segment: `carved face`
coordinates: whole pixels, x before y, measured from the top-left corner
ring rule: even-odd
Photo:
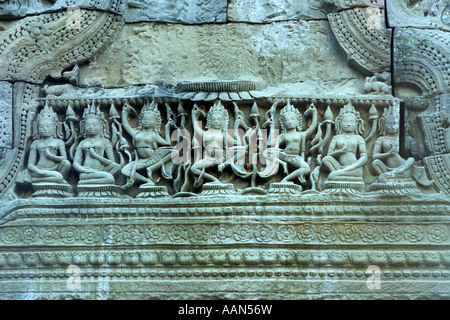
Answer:
[[[385,122],[385,128],[386,134],[395,134],[399,132],[399,127],[395,120],[396,119],[392,117],[388,117]]]
[[[52,137],[55,135],[56,131],[56,125],[53,119],[43,117],[39,122],[38,126],[39,136],[42,138]]]
[[[157,119],[155,114],[151,112],[146,112],[142,117],[141,124],[142,128],[147,129],[152,129],[156,128],[157,123]]]
[[[101,131],[101,123],[94,117],[88,117],[85,121],[85,131],[86,135],[91,137],[94,136],[98,135]]]
[[[221,114],[223,113],[216,112],[212,114],[210,120],[210,126],[212,129],[216,129],[218,130],[222,129],[222,128],[224,121],[224,116]]]
[[[357,124],[357,120],[355,115],[348,113],[342,116],[342,128],[343,132],[348,133],[354,133],[356,130]]]
[[[298,124],[298,116],[296,113],[292,112],[286,112],[284,115],[284,126],[287,130],[291,130],[297,128]]]

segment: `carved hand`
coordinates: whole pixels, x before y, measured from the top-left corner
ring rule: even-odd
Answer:
[[[57,162],[61,162],[62,160],[62,158],[57,156],[50,151],[50,147],[47,147],[45,150],[45,154],[47,158],[53,161]]]
[[[167,122],[166,126],[170,127],[177,128],[177,126],[172,118],[170,118]]]
[[[126,103],[123,108],[122,114],[123,113],[127,114],[132,113],[135,117],[137,114],[136,110],[127,103]]]
[[[397,154],[398,152],[398,151],[395,145],[393,144],[391,144],[391,148],[388,152],[388,156],[389,155]]]
[[[347,152],[347,145],[348,144],[344,143],[341,149],[335,150],[336,151],[332,152],[332,156],[339,156]]]
[[[93,147],[92,146],[89,150],[90,155],[95,159],[100,161],[101,162],[105,165],[109,165],[112,161],[101,156],[96,153]]]
[[[199,115],[199,114],[203,116],[204,117],[206,117],[206,115],[203,111],[199,109],[197,104],[195,104],[193,110],[192,108],[192,113],[193,117],[197,118]]]

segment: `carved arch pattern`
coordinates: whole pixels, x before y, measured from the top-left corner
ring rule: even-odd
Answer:
[[[14,86],[14,136],[13,149],[7,151],[6,160],[0,173],[0,193],[2,197],[16,177],[18,170],[23,164],[27,139],[30,135],[30,123],[34,117],[38,104],[36,100],[39,96],[39,86],[30,83],[43,83],[48,76],[60,78],[63,70],[86,61],[102,52],[111,44],[113,37],[124,23],[121,16],[105,12],[86,10],[81,10],[82,22],[78,28],[70,29],[67,24],[68,15],[65,11],[43,14],[38,17],[27,18],[28,22],[13,27],[3,39],[0,46],[0,54],[3,58],[0,64],[0,70],[6,70],[5,79],[15,81],[23,81],[28,83],[16,82]],[[115,5],[121,0],[113,0],[111,6]]]
[[[378,7],[379,13],[379,28],[371,24],[370,17],[367,8],[356,8],[328,15],[329,22],[338,44],[345,54],[349,65],[366,74],[371,74],[390,70],[390,52],[391,30],[385,28],[384,9]]]
[[[424,96],[431,96],[447,92],[450,82],[450,60],[447,53],[450,42],[450,35],[446,32],[435,30],[410,29],[402,29],[395,32],[394,64],[395,68],[394,77],[396,82],[402,84],[409,84],[418,87],[422,92]]]

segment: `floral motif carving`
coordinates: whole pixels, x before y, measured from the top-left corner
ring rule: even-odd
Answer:
[[[191,226],[189,229],[189,238],[192,243],[197,244],[205,243],[209,240],[210,234],[210,230],[209,226],[205,225],[194,225],[196,226]]]
[[[284,226],[279,226],[277,229],[277,237],[280,241],[285,242],[291,242],[296,236],[297,235],[294,227],[287,225],[282,225]]]
[[[221,224],[213,227],[211,231],[212,235],[212,240],[216,243],[224,243],[231,239],[231,238],[233,234],[233,228],[229,225]]]
[[[254,235],[255,239],[259,242],[270,242],[274,236],[274,229],[272,226],[268,225],[257,225],[254,229]]]
[[[326,224],[321,226],[320,226],[317,231],[318,237],[319,238],[321,242],[330,243],[335,241],[337,236],[337,232],[335,228],[331,225]]]
[[[309,242],[315,239],[316,235],[316,232],[314,226],[310,224],[302,224],[298,229],[298,236],[302,242]]]
[[[149,226],[145,228],[144,232],[146,239],[148,239],[150,241],[154,241],[159,242],[163,240],[166,236],[166,232],[164,227],[162,226],[155,225],[153,226]]]
[[[437,243],[441,243],[448,239],[448,234],[447,229],[445,226],[441,225],[433,225],[428,227],[427,232],[428,236],[428,240],[431,242]]]
[[[383,228],[383,236],[386,241],[390,243],[397,242],[401,240],[402,236],[402,232],[401,228],[395,225],[389,225]]]
[[[380,239],[381,233],[380,228],[374,225],[367,225],[361,226],[360,231],[361,240],[364,242],[371,243],[378,241]]]
[[[37,228],[33,227],[28,227],[30,228],[24,228],[22,229],[21,240],[26,244],[30,244],[36,242],[38,238],[38,232]]]
[[[405,227],[404,231],[404,235],[405,239],[411,242],[419,242],[423,240],[424,236],[424,231],[423,227],[415,225],[411,225],[413,226],[409,226]]]
[[[185,241],[188,239],[188,232],[186,227],[181,225],[174,225],[168,228],[168,238],[175,243],[177,243]]]
[[[246,242],[250,240],[253,236],[253,229],[251,225],[241,225],[234,227],[234,237],[236,241],[241,242]]]
[[[339,238],[344,242],[351,243],[357,241],[359,238],[359,232],[357,227],[353,225],[348,224],[343,226],[339,229]]]

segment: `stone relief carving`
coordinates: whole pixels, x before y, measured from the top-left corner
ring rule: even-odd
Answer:
[[[0,18],[7,19],[15,19],[30,15],[60,10],[66,10],[70,14],[71,9],[67,10],[69,8],[73,8],[77,15],[80,8],[87,9],[101,10],[110,11],[116,13],[120,13],[123,9],[125,0],[109,0],[105,1],[89,0],[79,0],[75,1],[67,0],[0,0]]]
[[[81,12],[86,23],[81,24],[80,30],[67,28],[67,17],[65,12],[57,12],[23,19],[2,32],[0,50],[3,58],[0,62],[0,72],[5,80],[22,81],[38,83],[50,75],[60,79],[62,70],[87,60],[106,47],[110,43],[112,35],[121,27],[121,17],[103,12],[83,10]],[[14,131],[14,147],[5,158],[5,162],[0,174],[0,194],[4,195],[16,178],[21,181],[24,177],[19,173],[25,162],[27,140],[30,135],[31,122],[34,118],[37,106],[34,99],[39,96],[39,86],[15,82],[14,87],[14,126],[19,129]]]
[[[216,22],[214,23],[226,22],[227,1],[223,0],[216,1],[212,0],[197,1],[193,0],[177,0],[169,2],[163,2],[155,0],[128,0],[123,11],[123,17],[126,22],[151,21],[174,22],[195,24]]]
[[[0,164],[4,164],[3,163],[6,157],[7,150],[12,148],[12,133],[13,129],[12,106],[12,86],[8,83],[4,82],[0,82],[0,146]]]
[[[317,126],[317,110],[314,105],[310,106],[305,113],[305,116],[311,114],[313,115],[313,120],[307,131],[303,132],[302,129],[302,119],[299,111],[288,102],[287,106],[282,109],[280,117],[280,124],[282,128],[282,132],[277,143],[282,147],[284,144],[285,148],[279,152],[279,158],[284,168],[285,174],[288,174],[281,182],[292,180],[296,178],[302,183],[306,183],[305,175],[310,173],[310,167],[305,161],[306,139],[309,139],[314,132]],[[294,167],[295,168],[293,172],[289,174],[288,166]]]
[[[63,140],[62,127],[58,120],[57,115],[47,104],[38,116],[34,128],[33,141],[30,148],[27,167],[31,176],[31,182],[36,191],[34,196],[50,196],[54,194],[64,196],[71,196],[71,186],[67,183],[66,179],[69,173],[71,166],[67,156],[65,144]]]
[[[380,197],[371,184],[372,180],[385,185],[394,180],[398,184],[418,178],[412,160],[399,157],[397,128],[390,109],[398,102],[389,95],[388,84],[373,71],[368,72],[367,95],[350,101],[336,97],[280,98],[279,111],[269,106],[275,101],[246,90],[238,93],[214,88],[211,92],[196,90],[178,95],[165,88],[149,87],[111,89],[98,88],[79,89],[77,70],[61,72],[101,52],[103,43],[91,51],[75,52],[55,69],[41,57],[34,62],[26,56],[52,44],[40,38],[41,24],[31,24],[30,37],[40,44],[16,42],[14,32],[6,31],[10,36],[0,50],[18,58],[7,72],[10,80],[21,79],[41,84],[14,83],[14,135],[10,140],[17,151],[17,157],[6,147],[5,166],[0,169],[0,191],[15,189],[7,198],[3,192],[0,207],[0,242],[4,248],[0,253],[0,281],[23,283],[39,278],[42,292],[28,294],[54,298],[49,292],[66,277],[65,268],[72,264],[81,266],[82,277],[133,284],[136,280],[154,283],[167,279],[208,281],[221,276],[224,280],[243,279],[302,281],[332,279],[365,283],[366,275],[361,269],[372,263],[383,267],[383,277],[397,283],[399,279],[414,279],[440,296],[448,296],[449,255],[444,250],[449,243],[448,202],[441,194],[425,196],[418,192],[400,197]],[[424,162],[442,192],[448,196],[449,115],[444,97],[430,98],[430,109],[418,118],[430,143]],[[185,140],[177,129],[194,136],[195,128],[186,119],[197,107],[199,120],[212,120],[199,125],[203,136],[198,142],[209,152],[189,163],[175,164],[169,154]],[[269,159],[282,165],[272,173],[258,160],[265,155],[263,128],[275,134],[275,128],[281,128],[281,134],[269,148],[275,149],[279,143],[278,157]],[[356,188],[362,194],[350,195],[322,192],[322,181],[326,181],[326,191],[347,188],[353,177],[361,183]],[[36,194],[32,198],[27,186],[16,179],[22,169],[34,170],[29,181]],[[103,40],[111,35],[101,24],[92,26],[83,41],[98,32]],[[44,87],[49,75],[72,85]],[[203,160],[222,154],[222,161],[207,167]],[[9,46],[31,46],[27,54]],[[90,287],[79,294],[88,298],[95,290]],[[59,62],[60,53],[50,54],[45,58]],[[388,246],[389,250],[373,249],[367,245]],[[199,197],[174,199],[168,196],[192,196],[200,193]],[[118,16],[109,28],[119,27],[121,22]],[[433,77],[445,79],[441,68]],[[225,124],[214,114],[220,114],[230,122]],[[196,163],[200,172],[199,176],[191,169]],[[11,294],[0,286],[2,297]],[[254,244],[264,244],[264,250],[255,249]],[[124,198],[123,190],[137,199]],[[28,249],[30,245],[38,247],[39,253]],[[105,18],[100,14],[91,14],[90,18]],[[295,183],[299,188],[289,188],[287,182]],[[364,128],[371,133],[365,137],[361,136]],[[261,126],[261,111],[267,111]],[[109,297],[123,297],[112,291]],[[142,173],[137,179],[133,168]],[[346,122],[356,130],[345,129]],[[368,168],[375,176],[367,178]],[[197,189],[191,186],[201,178]],[[346,1],[345,5],[356,5],[354,1]],[[378,110],[385,113],[378,120]],[[243,129],[244,135],[233,135]],[[247,164],[251,155],[256,160]],[[207,180],[205,173],[216,179]],[[173,298],[177,293],[164,293]],[[176,140],[168,139],[175,132]]]
[[[427,97],[448,92],[450,73],[448,66],[449,65],[448,50],[450,40],[448,32],[437,30],[426,30],[411,28],[405,29],[401,28],[396,30],[394,37],[395,44],[394,53],[394,61],[396,66],[395,81],[400,84],[407,84],[414,88],[418,89],[420,95]]]
[[[367,94],[380,94],[389,95],[392,93],[391,78],[390,73],[386,72],[379,74],[374,74],[376,75],[370,77],[366,77],[366,82],[364,86],[364,92]]]
[[[297,193],[303,190],[351,190],[361,192],[369,191],[369,180],[381,176],[401,175],[400,171],[408,171],[409,178],[414,159],[403,160],[399,154],[398,119],[388,112],[391,100],[381,102],[387,105],[380,120],[374,102],[363,118],[350,101],[339,104],[337,117],[333,116],[331,99],[320,99],[321,116],[314,102],[307,102],[300,107],[305,109],[302,116],[299,106],[287,99],[276,100],[265,113],[264,124],[260,124],[260,109],[256,103],[242,102],[240,108],[237,103],[217,100],[207,109],[196,101],[189,103],[192,108],[192,123],[186,123],[186,112],[182,102],[171,98],[118,99],[114,105],[109,98],[79,101],[75,99],[57,100],[53,96],[49,96],[39,114],[36,126],[40,126],[41,118],[52,119],[48,137],[55,131],[60,138],[52,145],[53,155],[45,152],[36,154],[34,149],[48,136],[34,136],[34,142],[27,149],[30,168],[37,163],[48,171],[55,171],[51,176],[57,175],[60,170],[55,167],[57,161],[64,163],[64,172],[69,169],[68,160],[72,161],[74,170],[80,174],[77,189],[80,196],[119,196],[120,189],[130,196],[136,191],[139,198],[175,195],[184,192],[185,196],[227,194],[238,192],[262,194],[273,193]],[[64,121],[60,123],[52,112],[51,105],[58,106]],[[38,174],[34,173],[33,187],[37,187],[40,179]],[[363,139],[365,128],[371,126],[370,133]],[[174,103],[178,105],[176,113],[172,112]],[[368,101],[361,100],[361,106],[367,105]],[[160,109],[165,106],[164,118]],[[228,108],[233,108],[235,112],[229,113]],[[78,105],[75,112],[71,105]],[[372,171],[373,178],[367,179]],[[335,135],[331,132],[334,124]],[[368,152],[367,143],[372,147]],[[141,110],[136,111],[132,104]],[[109,105],[109,112],[104,112]]]
[[[449,194],[449,182],[448,178],[450,170],[450,149],[449,116],[450,112],[448,107],[449,95],[445,94],[429,99],[429,108],[417,116],[420,124],[421,132],[424,138],[424,143],[426,147],[427,155],[424,159],[426,165],[431,176],[438,186],[444,193]]]
[[[415,179],[421,182],[419,175],[423,174],[423,168],[415,166],[415,159],[411,157],[405,160],[400,156],[399,139],[399,108],[392,107],[386,108],[382,116],[379,120],[380,137],[376,140],[373,151],[372,158],[372,167],[378,176],[377,180],[371,185],[371,190],[377,190],[391,194],[406,192],[418,192]],[[421,183],[426,184],[426,182]]]
[[[4,80],[19,81],[30,81],[34,83],[41,83],[49,76],[55,79],[61,78],[61,72],[65,69],[88,60],[97,52],[103,51],[111,43],[112,37],[122,26],[122,21],[120,16],[105,12],[88,10],[81,10],[80,14],[84,22],[80,24],[80,28],[67,28],[68,18],[66,12],[62,11],[25,18],[16,23],[13,28],[5,30],[0,37],[1,45],[0,52],[4,58],[0,63],[0,70]]]
[[[372,11],[365,8],[356,8],[347,10],[337,13],[332,13],[328,15],[329,22],[338,44],[345,54],[349,65],[357,69],[362,72],[371,76],[375,73],[390,72],[390,54],[391,30],[386,28],[384,16],[384,9],[378,7]]]
[[[171,168],[166,169],[166,165],[171,163],[171,154],[172,150],[170,138],[170,127],[175,125],[173,119],[169,119],[165,127],[165,138],[160,137],[161,117],[157,103],[154,99],[151,104],[147,103],[143,108],[139,117],[139,125],[137,129],[132,128],[128,121],[129,112],[136,114],[136,111],[128,104],[124,106],[122,113],[122,122],[125,129],[132,138],[135,149],[135,159],[122,168],[122,174],[126,176],[128,181],[127,184],[131,185],[137,180],[144,183],[140,188],[151,190],[155,183],[153,177],[153,172],[160,169],[164,178],[168,179],[172,179],[172,175]],[[147,178],[138,172],[145,169]],[[167,111],[171,110],[169,105]]]
[[[336,129],[336,134],[332,139],[328,150],[328,154],[323,160],[323,166],[330,171],[327,181],[325,183],[325,187],[355,189],[364,190],[363,167],[366,163],[368,158],[367,153],[366,143],[361,135],[364,133],[364,122],[360,115],[351,104],[347,104],[340,112],[335,121]]]
[[[191,171],[195,178],[194,188],[199,187],[205,179],[217,184],[221,184],[220,179],[205,171],[212,167],[216,167],[222,169],[221,165],[226,161],[227,148],[234,145],[234,140],[232,136],[228,134],[229,114],[222,104],[220,99],[214,103],[207,115],[195,105],[192,111],[192,123],[194,130],[193,145],[194,153],[196,158],[192,164]],[[202,129],[198,121],[200,116],[207,118],[205,130]],[[203,157],[199,158],[203,150]],[[226,186],[227,190],[231,186]]]
[[[84,110],[82,121],[80,123],[80,131],[83,137],[76,149],[73,162],[73,167],[79,174],[78,191],[81,196],[90,194],[98,196],[112,194],[118,191],[115,185],[115,175],[120,172],[120,165],[116,162],[112,142],[109,140],[110,136],[108,125],[103,113],[98,107],[93,104]]]
[[[388,1],[387,6],[390,25],[394,27],[408,27],[429,28],[446,30],[450,30],[450,23],[449,14],[450,6],[448,0],[398,0],[396,1]]]

